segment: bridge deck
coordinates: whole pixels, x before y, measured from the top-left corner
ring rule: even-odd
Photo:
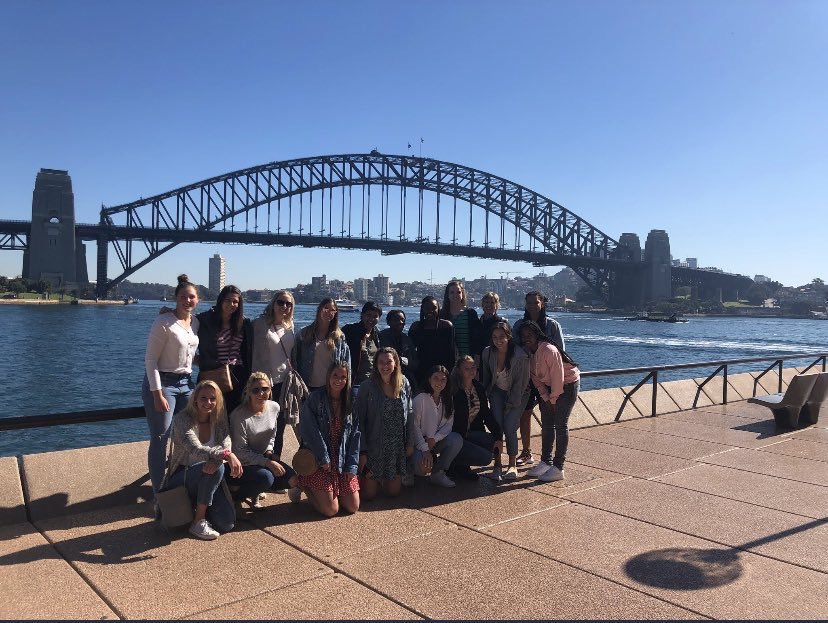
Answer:
[[[824,424],[788,434],[776,434],[767,410],[741,402],[573,431],[566,482],[541,484],[525,479],[497,487],[487,479],[443,491],[421,482],[398,500],[367,503],[358,515],[318,520],[304,503],[292,506],[283,495],[269,494],[267,511],[240,520],[237,530],[207,544],[178,534],[170,538],[154,531],[147,503],[136,503],[120,482],[142,485],[142,443],[28,456],[21,460],[27,507],[15,506],[18,470],[14,459],[0,459],[0,557],[1,617],[6,618],[429,618],[803,618],[828,618],[828,427]],[[76,491],[94,474],[102,494],[86,499]]]

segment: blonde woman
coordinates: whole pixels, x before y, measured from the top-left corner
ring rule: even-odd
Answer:
[[[214,540],[221,533],[232,531],[235,521],[235,514],[232,502],[221,487],[227,463],[231,477],[239,477],[242,473],[242,464],[231,450],[231,442],[222,393],[214,381],[202,381],[196,387],[186,408],[174,416],[172,426],[172,446],[165,488],[173,488],[182,485],[186,487],[195,507],[194,518],[189,530],[191,535],[202,540]]]
[[[291,357],[294,368],[300,375],[310,390],[325,387],[328,369],[334,361],[350,361],[350,351],[344,335],[339,326],[337,305],[332,298],[325,298],[318,304],[314,321],[302,329],[292,351]]]
[[[381,488],[387,495],[395,496],[400,494],[403,478],[408,477],[407,456],[411,453],[407,443],[408,425],[412,410],[411,386],[403,375],[398,354],[393,348],[385,347],[378,351],[374,368],[369,379],[362,384],[354,405],[354,412],[359,421],[360,447],[359,472],[361,476],[360,486],[363,500],[375,498]]]
[[[272,389],[269,377],[266,373],[258,371],[251,374],[243,392],[242,402],[231,414],[231,428],[232,448],[244,467],[244,472],[237,477],[232,476],[227,480],[234,499],[237,503],[247,499],[253,509],[260,508],[256,502],[260,493],[272,490],[281,490],[296,486],[295,471],[289,466],[280,460],[275,450],[280,410],[279,405],[271,399]]]
[[[289,291],[281,290],[276,292],[260,317],[253,321],[253,343],[252,370],[263,372],[267,377],[271,386],[271,392],[269,399],[278,402],[281,395],[282,383],[291,366],[290,355],[295,345],[294,322],[295,299]],[[280,412],[278,418],[273,453],[277,459],[281,457],[286,422],[284,413]]]

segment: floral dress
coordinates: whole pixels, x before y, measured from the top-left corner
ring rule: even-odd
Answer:
[[[338,453],[342,442],[343,424],[340,417],[330,416],[330,470],[319,469],[309,476],[298,476],[298,487],[321,491],[330,491],[336,499],[344,492],[355,492],[360,489],[357,477],[350,478],[338,471]]]
[[[382,420],[382,437],[379,452],[376,462],[369,465],[374,480],[390,480],[398,476],[403,476],[407,473],[405,450],[405,435],[403,402],[401,398],[385,400],[381,416]]]

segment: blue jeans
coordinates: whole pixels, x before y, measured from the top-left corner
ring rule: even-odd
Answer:
[[[494,438],[491,434],[484,431],[470,431],[464,441],[461,449],[454,461],[454,465],[464,467],[488,465],[492,461],[493,455]]]
[[[448,436],[437,442],[431,452],[437,455],[433,462],[432,470],[432,474],[441,471],[445,471],[449,467],[463,447],[463,439],[457,432],[451,432]],[[414,466],[416,475],[425,475],[419,468],[422,457],[429,451],[423,451],[416,448],[413,455]]]
[[[518,442],[517,433],[520,423],[520,418],[522,414],[522,405],[507,411],[506,407],[508,396],[507,392],[501,388],[494,386],[489,397],[490,401],[490,406],[492,414],[505,435],[507,454],[511,457],[517,456],[518,452]]]
[[[277,461],[285,470],[285,474],[277,479],[267,467],[256,465],[244,465],[241,477],[235,478],[228,475],[227,480],[234,500],[242,500],[246,498],[255,498],[260,493],[274,489],[286,489],[290,486],[288,481],[296,473],[291,467],[282,461]]]
[[[163,413],[155,410],[153,395],[150,391],[148,377],[144,376],[142,387],[142,395],[150,436],[150,442],[148,452],[148,466],[153,492],[158,491],[166,470],[167,441],[169,437],[171,424],[173,415],[185,407],[193,390],[194,385],[190,376],[161,372],[160,376],[162,385],[161,390],[171,409]]]
[[[568,421],[578,396],[580,381],[575,382],[564,385],[563,393],[559,396],[554,406],[545,401],[541,401],[540,406],[542,430],[542,437],[541,460],[547,463],[551,463],[563,470],[569,438]],[[552,450],[555,445],[554,459],[552,459]]]
[[[207,504],[207,520],[218,531],[223,533],[231,531],[234,527],[235,521],[235,511],[232,503],[220,488],[224,474],[224,464],[220,464],[213,474],[205,474],[203,471],[204,461],[187,467],[181,467],[170,478],[166,487],[170,488],[182,485],[186,486],[190,497],[194,504]]]

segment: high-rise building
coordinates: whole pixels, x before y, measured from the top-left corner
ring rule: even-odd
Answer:
[[[378,297],[384,300],[390,291],[390,284],[389,277],[380,274],[373,278],[374,289],[377,297]]]
[[[209,276],[208,285],[209,289],[218,294],[225,286],[225,281],[226,259],[218,254],[214,254],[214,256],[209,259]]]
[[[360,278],[358,278],[353,281],[354,298],[358,301],[366,301],[368,298],[368,286],[371,280]]]
[[[696,269],[698,266],[698,262],[697,258],[693,258],[689,257],[686,260],[687,266],[692,269]]]
[[[323,276],[312,277],[311,282],[311,287],[314,292],[318,292],[327,287],[327,281],[326,274],[321,275]]]

